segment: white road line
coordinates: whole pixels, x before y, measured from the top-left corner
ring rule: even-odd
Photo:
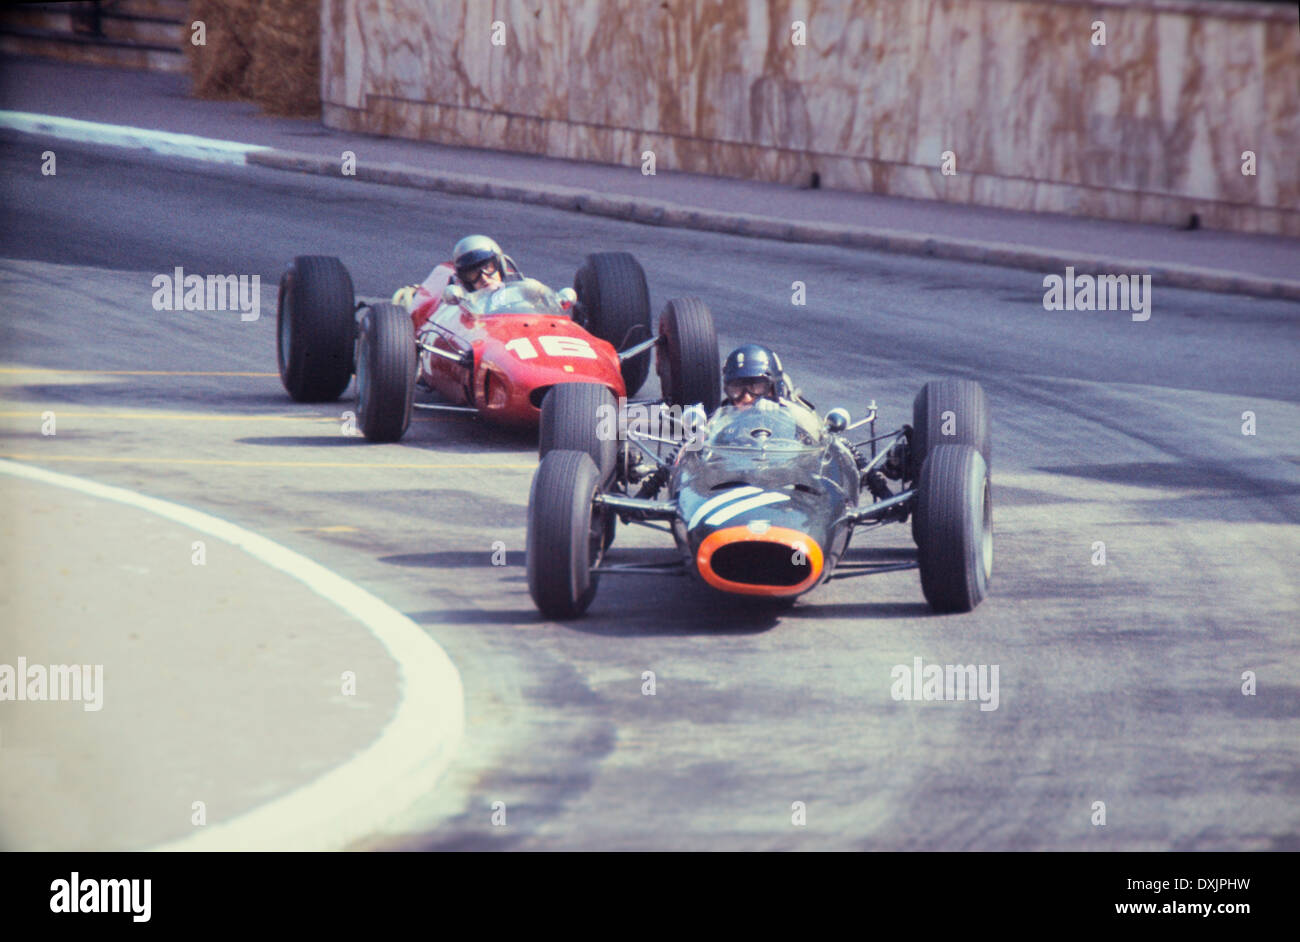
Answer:
[[[1,473],[51,484],[142,509],[227,542],[296,579],[367,626],[398,664],[401,690],[396,713],[370,747],[319,778],[231,820],[196,829],[194,834],[152,849],[170,851],[335,850],[368,835],[427,793],[454,755],[464,731],[463,691],[459,674],[447,654],[415,623],[360,587],[307,558],[257,534],[207,514],[168,501],[15,462],[0,460]]]
[[[272,149],[268,147],[178,133],[94,122],[41,114],[0,110],[0,127],[20,132],[102,145],[139,148],[156,153],[224,163],[246,164],[246,153]]]

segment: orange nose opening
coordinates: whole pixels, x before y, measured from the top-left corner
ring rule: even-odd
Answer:
[[[780,597],[796,595],[814,586],[822,573],[824,562],[823,550],[818,543],[806,534],[787,528],[770,526],[757,533],[746,524],[721,529],[709,535],[701,544],[696,557],[697,569],[707,583],[720,590],[738,594]]]

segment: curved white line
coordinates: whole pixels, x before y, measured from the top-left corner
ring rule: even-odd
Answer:
[[[425,794],[451,761],[464,730],[463,690],[457,669],[443,650],[414,622],[365,590],[302,555],[229,522],[186,507],[119,488],[0,459],[0,472],[62,487],[142,509],[227,542],[296,579],[367,626],[397,663],[401,688],[397,711],[376,740],[358,755],[311,782],[229,821],[196,829],[194,834],[151,849],[171,851],[332,850],[370,834]]]
[[[687,529],[693,529],[704,516],[716,507],[733,500],[752,494],[759,493],[761,489],[755,486],[741,486],[729,490],[707,500],[697,508],[688,522]]]
[[[245,165],[248,152],[268,150],[268,147],[165,131],[101,123],[42,114],[0,110],[0,126],[23,133],[110,146],[141,148],[158,154]]]

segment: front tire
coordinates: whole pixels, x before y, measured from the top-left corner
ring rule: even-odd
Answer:
[[[542,461],[533,479],[528,508],[527,571],[530,594],[541,613],[547,618],[558,619],[576,618],[585,612],[595,595],[598,579],[590,570],[599,563],[603,554],[606,532],[605,514],[594,512],[593,498],[600,492],[599,470],[585,452],[561,450],[550,452]]]
[[[394,304],[382,303],[367,308],[360,322],[357,347],[357,423],[362,434],[371,442],[394,442],[400,440],[410,424],[416,369],[416,352],[412,321],[404,310]]]
[[[578,322],[595,336],[608,342],[620,351],[651,338],[651,314],[648,287],[643,269],[634,256],[625,252],[592,253],[575,275],[574,288],[578,298]],[[620,364],[627,398],[635,397],[649,374],[650,355],[649,350]]]
[[[668,301],[659,319],[660,344],[657,351],[657,366],[663,397],[669,404],[683,407],[700,402],[710,415],[718,408],[721,392],[721,369],[716,332],[710,310],[704,302],[696,298],[681,298]]]
[[[282,383],[293,399],[300,402],[323,402],[336,400],[346,389],[353,373],[353,355],[356,327],[354,316],[355,297],[350,275],[339,259],[327,256],[298,256],[281,277],[277,305],[277,360]]]
[[[986,597],[992,568],[993,546],[990,473],[984,458],[973,445],[936,445],[927,457],[919,475],[915,525],[918,535],[918,555],[922,590],[927,601],[937,613],[970,612]]]

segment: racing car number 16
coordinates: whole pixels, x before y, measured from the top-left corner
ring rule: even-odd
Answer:
[[[549,335],[536,337],[546,355],[556,357],[597,358],[597,353],[586,339],[573,336]],[[540,355],[531,340],[525,336],[507,342],[504,346],[522,360],[535,358]]]

